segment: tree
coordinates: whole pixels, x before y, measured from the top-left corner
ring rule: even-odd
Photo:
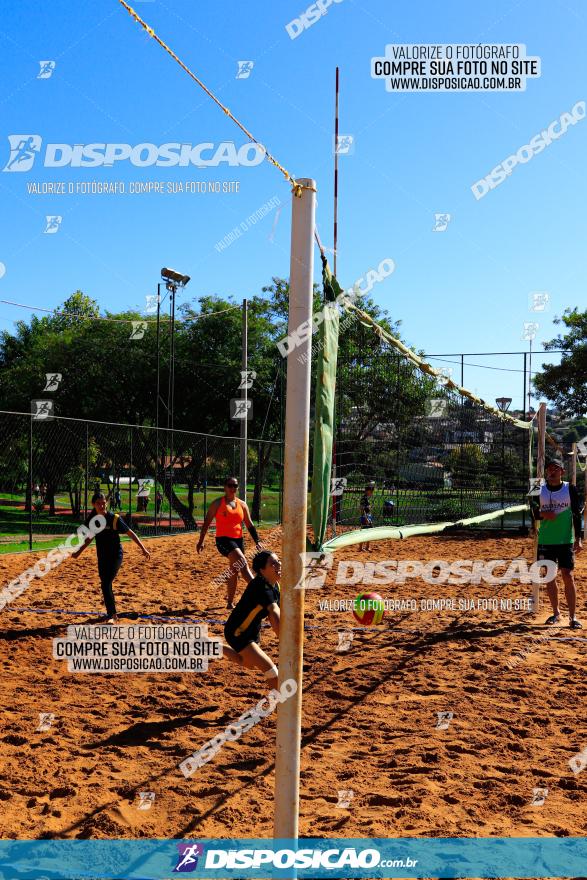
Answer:
[[[535,376],[534,383],[536,390],[554,403],[564,417],[581,417],[587,414],[587,309],[582,312],[577,307],[566,309],[561,318],[554,318],[554,324],[563,324],[569,331],[543,344],[546,351],[557,349],[565,349],[559,364],[542,364],[542,371]]]
[[[447,466],[452,475],[452,483],[455,488],[466,488],[470,489],[481,488],[484,484],[484,477],[487,472],[488,463],[486,457],[478,445],[469,443],[452,450],[447,459]]]
[[[28,414],[32,399],[51,397],[56,415],[82,421],[34,422],[33,476],[47,483],[49,505],[57,488],[71,488],[72,508],[80,508],[80,479],[85,477],[87,436],[93,444],[88,465],[114,485],[121,474],[155,477],[168,497],[171,509],[191,526],[194,519],[194,488],[205,473],[221,478],[234,467],[240,424],[230,418],[230,398],[238,397],[241,378],[241,307],[235,299],[210,294],[179,308],[174,334],[175,360],[174,435],[155,432],[157,391],[156,325],[151,315],[141,335],[132,333],[132,321],[145,321],[145,316],[134,310],[101,314],[97,303],[78,289],[49,316],[18,322],[13,333],[0,332],[0,408]],[[287,332],[289,283],[275,276],[259,296],[249,296],[249,369],[257,373],[250,391],[254,414],[249,426],[250,447],[249,470],[255,481],[252,503],[253,516],[260,517],[263,487],[281,468],[280,447],[284,402],[286,360],[280,354],[276,344]],[[423,376],[416,382],[402,372],[400,388],[380,357],[377,335],[354,321],[340,333],[340,363],[353,363],[352,377],[339,372],[341,412],[359,445],[379,426],[391,431],[401,408],[403,421],[424,411]],[[162,316],[160,328],[160,427],[167,427],[166,403],[169,374],[168,355],[171,329],[168,318]],[[25,416],[11,440],[10,464],[0,476],[8,484],[23,470],[13,462],[26,462],[29,418]],[[368,297],[361,297],[360,306],[396,335],[399,327]],[[58,389],[44,394],[46,372],[62,374]],[[314,285],[314,312],[322,308],[321,289]],[[173,483],[187,486],[187,501],[178,497]],[[87,434],[85,421],[122,424],[89,424]]]

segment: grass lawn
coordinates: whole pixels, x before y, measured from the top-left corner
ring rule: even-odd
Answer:
[[[29,512],[24,510],[24,494],[1,492],[0,497],[0,554],[29,550],[28,532],[29,528]],[[41,513],[33,512],[33,550],[50,549],[58,544],[80,524],[80,518],[61,511],[70,510],[70,501],[68,492],[62,492],[55,495],[56,516],[50,516],[47,506]],[[259,525],[264,526],[276,524],[279,519],[279,489],[264,488]],[[203,491],[193,493],[194,514],[199,525],[203,521],[208,505],[217,497],[223,494],[223,486],[208,486],[205,497]],[[130,500],[133,515],[137,515],[136,504],[137,486],[133,485],[131,494],[125,486],[121,491],[122,515],[128,510]],[[155,512],[155,492],[152,488],[147,507],[142,513],[154,518]],[[180,501],[187,505],[188,493],[186,486],[175,486],[175,492]],[[163,529],[169,513],[169,502],[164,498],[161,511]],[[247,488],[247,499],[250,508],[252,502],[254,487],[251,483]],[[88,492],[88,504],[95,489],[93,483]],[[107,495],[108,487],[102,482],[100,489]],[[138,533],[143,537],[148,537],[139,526]],[[22,507],[6,502],[18,502]],[[171,519],[177,520],[176,512]]]

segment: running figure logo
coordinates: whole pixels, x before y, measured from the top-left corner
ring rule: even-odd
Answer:
[[[160,296],[157,294],[153,295],[145,295],[146,304],[145,311],[148,314],[153,314],[157,312],[157,306],[160,301]]]
[[[235,78],[240,78],[244,79],[249,78],[251,73],[254,66],[254,61],[238,61],[238,70]]]
[[[429,418],[442,418],[446,415],[447,409],[447,399],[439,398],[437,399],[431,399],[426,402],[426,416]]]
[[[539,326],[538,322],[524,322],[523,329],[522,338],[521,336],[522,341],[531,341],[535,339]]]
[[[57,233],[60,227],[62,220],[62,216],[58,215],[46,215],[46,226],[44,230],[44,234],[53,234]]]
[[[230,400],[230,418],[233,420],[251,420],[253,415],[252,408],[252,400],[248,399],[234,398]]]
[[[8,137],[11,151],[9,159],[3,171],[16,172],[24,172],[30,170],[41,147],[42,140],[39,135],[9,135]]]
[[[129,339],[132,340],[141,340],[144,336],[147,329],[147,321],[131,321],[132,327],[131,333]]]
[[[333,553],[328,553],[311,551],[300,554],[303,567],[302,575],[293,589],[319,589],[324,585],[328,571],[332,569],[334,558]]]
[[[451,214],[447,213],[435,213],[435,225],[432,230],[434,232],[443,232],[447,229],[449,224],[451,220]]]
[[[178,862],[172,872],[192,872],[197,868],[198,858],[203,855],[204,848],[201,844],[193,843],[182,843],[177,845],[179,853]]]
[[[43,79],[50,78],[56,67],[56,62],[52,60],[46,60],[44,61],[39,61],[40,69],[37,79]]]
[[[248,390],[252,388],[255,378],[256,380],[257,375],[256,371],[252,370],[246,370],[240,372],[241,377],[241,381],[238,387],[240,389],[246,389]]]
[[[540,495],[541,488],[543,484],[543,480],[538,477],[531,477],[529,483],[529,492],[527,493],[527,497],[534,497]]]
[[[345,476],[340,478],[331,478],[331,490],[330,494],[334,497],[338,497],[342,496],[345,489],[347,485],[347,479]]]
[[[57,390],[62,379],[62,373],[47,373],[46,376],[46,384],[43,390],[44,392]]]
[[[150,810],[155,799],[155,793],[147,791],[142,791],[138,793],[140,801],[136,808],[139,810],[145,811]]]
[[[438,717],[436,728],[438,730],[445,730],[449,728],[451,721],[453,717],[453,713],[448,711],[440,711],[436,713]]]
[[[33,420],[51,420],[54,416],[54,400],[31,400],[31,411]]]
[[[533,797],[531,803],[532,806],[540,806],[544,805],[546,797],[548,796],[548,788],[535,787],[533,790]]]
[[[587,765],[587,746],[581,752],[573,756],[568,762],[571,769],[575,775],[576,775],[583,771]]]
[[[340,155],[351,155],[354,151],[354,135],[338,135],[335,145],[334,152]]]
[[[345,653],[349,651],[354,637],[354,634],[352,630],[338,630],[338,644],[336,650],[337,653]]]
[[[547,292],[534,292],[530,294],[530,301],[529,310],[535,312],[543,311],[547,308],[550,298],[550,294]]]
[[[39,724],[36,729],[36,732],[46,732],[50,729],[55,717],[54,713],[39,713]]]
[[[354,790],[338,790],[338,803],[336,804],[336,808],[345,809],[349,807],[354,796]]]

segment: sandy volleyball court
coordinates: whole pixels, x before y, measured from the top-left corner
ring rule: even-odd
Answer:
[[[338,632],[356,625],[349,611],[320,610],[320,601],[352,598],[362,587],[334,584],[338,561],[531,558],[532,538],[479,538],[466,535],[381,543],[368,554],[351,547],[338,553],[324,589],[307,592],[300,833],[304,836],[578,836],[587,833],[587,769],[574,774],[568,762],[587,746],[586,633],[539,626],[528,613],[512,610],[422,611],[420,600],[438,597],[528,599],[529,585],[431,585],[415,579],[377,589],[387,599],[417,600],[418,610],[388,613],[381,626],[355,631],[348,653],[337,653]],[[216,660],[204,674],[72,674],[52,656],[52,639],[65,633],[66,624],[94,621],[93,612],[103,610],[92,549],[77,562],[68,561],[41,580],[2,612],[0,822],[3,838],[271,837],[272,832],[275,714],[255,726],[186,780],[177,764],[257,703],[266,690],[262,677]],[[152,562],[144,563],[136,548],[125,544],[125,564],[115,586],[120,611],[176,617],[225,618],[224,597],[210,581],[225,565],[209,539],[201,556],[196,557],[194,535],[148,541]],[[587,623],[587,551],[577,560],[578,617]],[[0,557],[2,586],[29,565],[36,554]],[[37,732],[40,712],[56,716],[47,732]],[[277,659],[276,638],[267,630],[262,645]],[[141,792],[155,793],[151,806],[140,810]],[[452,713],[447,726],[439,727],[439,712]],[[537,804],[536,789],[548,789],[542,806]],[[543,597],[540,624],[549,613]],[[210,633],[220,636],[222,627],[211,624]],[[85,612],[67,616],[58,609]],[[49,613],[24,611],[29,606]]]

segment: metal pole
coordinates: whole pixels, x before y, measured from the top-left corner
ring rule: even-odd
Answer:
[[[174,420],[174,380],[175,358],[175,305],[177,289],[175,284],[172,291],[171,312],[171,329],[170,352],[170,394],[169,398],[170,418],[170,433],[169,437],[170,449],[169,457],[170,475],[169,508],[169,532],[171,535],[172,527],[172,509],[173,485],[173,442]]]
[[[86,424],[86,446],[85,469],[85,489],[84,502],[85,516],[89,515],[88,514],[88,491],[89,469],[89,429],[87,421]]]
[[[156,445],[155,468],[154,472],[155,476],[154,481],[155,510],[154,515],[154,523],[155,537],[158,533],[159,529],[159,516],[157,500],[157,495],[159,491],[159,432],[157,427],[156,429]],[[161,502],[161,507],[163,506],[163,502]],[[164,493],[162,493],[162,494],[164,498]]]
[[[155,534],[157,535],[159,531],[159,526],[160,516],[157,512],[157,495],[159,483],[158,481],[159,471],[159,413],[160,391],[160,289],[161,285],[158,282],[157,289],[157,314],[156,337],[156,380],[157,384],[156,393],[156,448],[155,471]],[[163,495],[166,488],[162,485]]]
[[[570,465],[570,478],[569,482],[574,486],[576,486],[577,459],[577,446],[576,442],[573,442],[572,445]]]
[[[132,427],[129,429],[130,433],[130,451],[129,474],[128,494],[129,498],[129,518],[132,523],[132,480],[133,458],[133,431]]]
[[[159,428],[159,412],[160,390],[160,288],[161,284],[157,284],[157,314],[156,337],[156,380],[157,384],[156,399],[156,427]],[[157,435],[157,444],[158,442],[158,433]]]
[[[530,436],[530,430],[525,430],[522,453],[523,459],[523,475],[524,485],[529,488],[529,473],[527,473],[527,464],[529,452]],[[527,358],[527,353],[523,352],[523,385],[522,408],[522,419],[526,421],[526,380]],[[524,511],[522,515],[522,527],[525,528],[526,511]]]
[[[545,448],[546,426],[546,402],[540,402],[537,421],[538,429],[537,470],[537,478],[543,481],[545,469]],[[537,615],[540,605],[540,583],[534,582],[532,587],[533,613]],[[534,540],[534,553],[533,562],[538,560],[539,529],[536,525]]]
[[[337,272],[338,220],[338,152],[339,128],[339,68],[337,65],[335,80],[335,121],[334,144],[334,200],[333,223],[333,273],[336,278]],[[338,496],[332,496],[332,518],[334,535],[336,535],[336,526],[339,508]],[[332,475],[335,480],[337,476],[337,428],[335,427],[333,442],[333,464]],[[338,414],[335,401],[335,425],[338,425]]]
[[[297,691],[280,705],[277,712],[274,838],[296,839],[298,835],[303,651],[304,591],[294,587],[299,582],[303,583],[306,538],[311,358],[311,337],[305,339],[294,357],[289,359],[287,372],[284,501],[284,532],[288,538],[283,543],[283,573],[279,654],[279,681],[294,680],[297,684]],[[304,188],[292,198],[292,213],[288,333],[292,334],[300,326],[309,326],[312,315],[313,273],[313,239],[315,224],[315,182],[309,178],[296,181]]]
[[[248,391],[247,387],[248,369],[248,305],[246,297],[242,304],[242,333],[241,374],[244,378],[241,382],[241,400],[243,401],[245,417],[241,419],[240,430],[240,460],[239,473],[240,497],[246,504],[247,496],[247,451],[248,429]]]
[[[336,69],[335,92],[335,128],[334,151],[334,223],[333,246],[334,250],[333,259],[333,272],[336,277],[337,273],[337,251],[338,229],[338,149],[339,127],[339,68],[337,65]]]
[[[502,419],[502,444],[501,467],[501,507],[503,511],[504,505],[504,480],[505,458],[505,421],[506,420]],[[504,531],[504,525],[505,521],[503,515],[501,518],[501,530]]]
[[[530,338],[529,343],[528,378],[528,413],[530,413],[532,392],[531,388],[532,382],[532,341]]]
[[[463,451],[463,440],[464,418],[464,404],[465,400],[463,396],[461,396],[460,417],[460,443],[459,448],[460,470],[460,518],[463,518],[463,488],[464,474]],[[461,387],[464,387],[464,354],[461,354]]]
[[[205,518],[207,511],[207,493],[208,471],[208,439],[206,435],[205,440],[205,449],[204,472],[203,501],[203,514]]]
[[[30,420],[28,460],[29,482],[29,492],[30,496],[29,511],[29,550],[32,550],[33,546],[33,502],[32,500],[33,490],[33,417],[31,413]]]

